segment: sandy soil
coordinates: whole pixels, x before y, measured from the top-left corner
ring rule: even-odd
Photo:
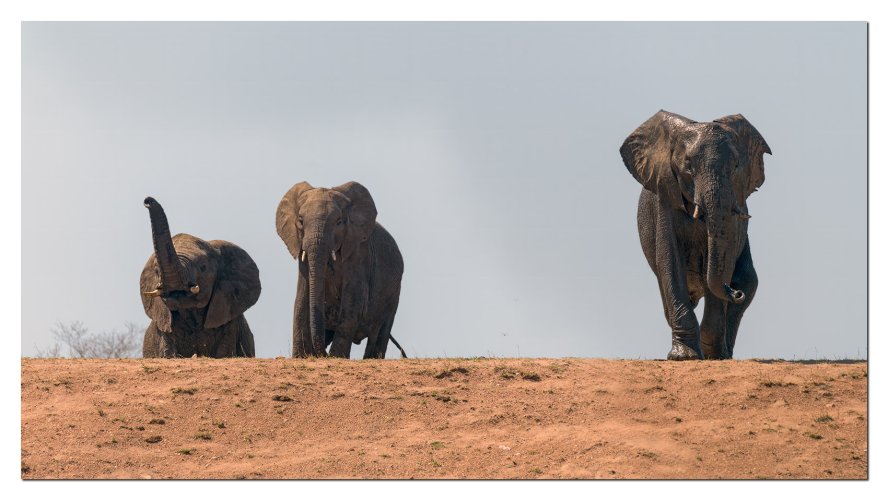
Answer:
[[[760,361],[682,362],[581,359],[486,359],[482,358],[369,361],[264,359],[104,360],[22,359],[22,478],[720,478],[868,478],[867,363]]]

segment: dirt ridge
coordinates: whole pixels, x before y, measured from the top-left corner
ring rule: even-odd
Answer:
[[[281,359],[84,360],[22,359],[22,478],[368,478],[868,478],[867,401],[868,364],[864,362],[707,361],[679,363],[653,360],[456,358],[367,361],[316,359]]]

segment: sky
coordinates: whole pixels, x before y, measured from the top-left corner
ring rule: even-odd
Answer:
[[[734,355],[738,358],[865,358],[867,354],[867,26],[864,22],[826,23],[179,23],[23,23],[22,34],[22,356],[51,345],[55,323],[81,321],[95,332],[119,329],[128,321],[148,325],[137,287],[139,272],[153,250],[144,196],[153,196],[165,207],[172,231],[231,241],[248,251],[260,268],[262,295],[246,315],[254,333],[257,357],[287,356],[290,350],[297,267],[273,228],[275,209],[283,194],[297,181],[330,187],[352,180],[362,182],[374,196],[381,222],[396,239],[406,262],[400,304],[392,333],[411,356],[664,358],[671,341],[654,275],[642,255],[636,227],[636,205],[641,188],[623,166],[618,150],[627,135],[661,108],[701,121],[741,112],[764,135],[774,154],[765,158],[766,183],[749,198],[751,250],[761,284],[741,324]]]

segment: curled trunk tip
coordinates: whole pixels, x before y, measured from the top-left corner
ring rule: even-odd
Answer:
[[[727,284],[723,284],[724,290],[727,296],[733,303],[738,304],[742,303],[745,299],[745,293],[741,290],[737,290],[733,289]]]

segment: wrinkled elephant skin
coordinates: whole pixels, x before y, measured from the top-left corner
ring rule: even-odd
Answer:
[[[403,261],[395,240],[376,220],[377,210],[369,191],[358,182],[350,182],[334,188],[314,188],[305,181],[293,186],[282,198],[276,213],[277,232],[298,265],[297,293],[294,309],[292,356],[296,357],[325,356],[330,345],[329,356],[349,358],[351,345],[368,339],[363,358],[384,358],[389,340],[401,348],[390,334],[399,300]]]
[[[764,183],[764,154],[772,152],[763,137],[742,115],[731,115],[709,122],[698,122],[661,110],[630,134],[620,149],[624,165],[643,188],[639,199],[637,221],[643,252],[658,281],[665,315],[672,332],[672,348],[668,355],[671,360],[732,358],[740,320],[755,296],[758,280],[752,261],[747,230],[750,217],[746,202],[749,195]],[[701,298],[706,298],[702,324],[698,324],[694,309]]]
[[[143,357],[243,357],[255,357],[254,339],[243,313],[257,301],[261,291],[258,267],[244,250],[230,242],[219,240],[206,241],[188,234],[171,235],[165,212],[157,201],[150,197],[143,201],[149,211],[155,252],[149,258],[143,269],[140,279],[140,294],[144,309],[151,321],[145,333],[143,348]]]

